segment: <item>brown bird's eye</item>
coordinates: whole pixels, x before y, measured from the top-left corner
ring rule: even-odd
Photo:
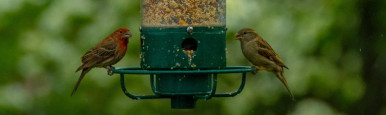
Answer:
[[[247,34],[247,32],[242,33],[245,34]]]

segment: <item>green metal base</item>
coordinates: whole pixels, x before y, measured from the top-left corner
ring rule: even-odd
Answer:
[[[196,99],[192,96],[172,96],[171,99],[171,107],[175,109],[191,109],[195,107],[195,103],[197,99]]]
[[[132,99],[150,99],[169,98],[172,100],[171,103],[172,108],[177,109],[185,109],[194,108],[195,103],[197,99],[203,99],[207,100],[213,97],[231,97],[235,96],[240,93],[243,89],[245,84],[246,78],[246,72],[256,71],[255,69],[248,66],[236,66],[232,67],[227,67],[223,69],[199,70],[143,70],[139,67],[125,68],[118,68],[111,71],[116,74],[120,74],[121,88],[125,95]],[[154,95],[134,95],[128,92],[125,85],[124,78],[124,74],[150,74],[150,84]],[[238,90],[230,93],[216,93],[217,85],[217,75],[222,73],[242,73],[242,78],[240,86]]]

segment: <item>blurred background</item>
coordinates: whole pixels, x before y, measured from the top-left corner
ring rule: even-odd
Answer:
[[[286,76],[289,86],[295,95],[296,101],[292,101],[281,82],[271,73],[262,71],[256,75],[248,74],[246,86],[241,94],[232,98],[214,98],[210,100],[197,100],[196,108],[189,110],[176,110],[170,108],[170,100],[166,99],[148,100],[131,100],[121,92],[118,75],[108,76],[105,69],[97,68],[88,73],[74,96],[70,96],[71,91],[79,77],[80,73],[74,73],[75,69],[81,65],[80,57],[98,42],[116,29],[122,27],[126,27],[132,30],[133,37],[130,41],[127,55],[114,67],[139,67],[140,46],[139,42],[140,10],[140,0],[112,0],[108,1],[90,0],[0,0],[0,114],[160,114],[218,114],[231,115],[235,114],[294,115],[343,115],[347,114],[386,115],[386,42],[385,38],[386,30],[386,0],[380,0],[227,0],[227,66],[251,65],[242,55],[239,42],[233,39],[235,32],[244,27],[254,28],[279,54],[290,69],[285,71]],[[126,79],[127,88],[136,94],[151,94],[148,77],[140,76],[131,76]],[[239,84],[239,75],[235,74],[219,76],[219,92],[227,92],[236,90]]]

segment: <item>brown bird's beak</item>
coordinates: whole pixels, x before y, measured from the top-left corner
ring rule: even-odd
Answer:
[[[239,40],[243,37],[239,34],[236,34],[235,36],[235,40]]]

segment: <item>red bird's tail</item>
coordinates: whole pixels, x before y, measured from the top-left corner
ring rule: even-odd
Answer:
[[[71,94],[71,96],[73,96],[80,84],[86,73],[87,73],[92,69],[90,68],[83,68],[82,72],[73,90]],[[80,68],[83,66],[79,67],[78,69]],[[77,72],[78,71],[80,70],[77,70]]]

